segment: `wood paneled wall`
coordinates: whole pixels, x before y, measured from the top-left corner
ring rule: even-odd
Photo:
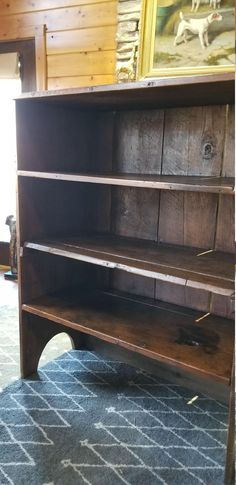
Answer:
[[[117,24],[117,0],[42,0],[38,1],[24,0],[0,0],[0,42],[30,38],[36,37],[36,50],[38,87],[50,89],[112,83],[115,79],[115,65],[116,45],[115,41]],[[45,35],[43,34],[45,25]]]

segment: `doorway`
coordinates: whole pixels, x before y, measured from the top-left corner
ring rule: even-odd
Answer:
[[[0,43],[0,59],[2,54],[6,54],[15,53],[19,62],[19,66],[18,75],[0,76],[0,173],[0,265],[9,265],[9,247],[10,235],[9,228],[4,224],[8,215],[15,215],[16,198],[15,194],[16,184],[16,148],[15,125],[15,116],[14,99],[22,92],[36,91],[36,74],[35,51],[35,40],[23,40],[21,41],[4,42]]]

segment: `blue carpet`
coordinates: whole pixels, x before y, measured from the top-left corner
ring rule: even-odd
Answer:
[[[40,369],[39,378],[35,377],[25,381],[19,380],[4,390],[0,395],[0,484],[29,485],[123,485],[184,485],[207,484],[222,485],[223,481],[227,422],[227,408],[222,404],[201,395],[192,405],[186,404],[195,394],[191,391],[158,379],[146,373],[119,362],[103,361],[96,354],[88,352],[70,351]]]

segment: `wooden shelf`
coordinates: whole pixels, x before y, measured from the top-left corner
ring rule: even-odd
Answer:
[[[234,72],[231,73],[213,74],[198,76],[189,76],[173,78],[164,78],[157,80],[137,82],[133,83],[108,85],[92,87],[30,93],[21,95],[17,100],[18,102],[31,101],[52,103],[60,106],[67,105],[79,106],[83,108],[100,109],[108,109],[153,108],[173,107],[182,106],[190,106],[234,103]]]
[[[158,244],[154,242],[110,235],[98,235],[94,234],[88,237],[74,238],[67,238],[52,240],[26,242],[24,247],[91,263],[111,268],[115,268],[141,275],[194,288],[202,289],[223,295],[232,295],[234,288],[234,255],[216,251],[206,252],[206,250],[179,246]]]
[[[224,178],[220,177],[182,176],[138,174],[131,174],[127,173],[123,174],[103,173],[99,174],[69,173],[44,172],[32,171],[23,171],[22,170],[18,171],[18,176],[56,180],[112,185],[134,187],[168,190],[191,191],[217,193],[234,195],[234,178],[228,177]]]
[[[199,322],[195,322],[201,314],[188,309],[148,299],[96,291],[84,292],[78,289],[73,292],[70,288],[70,292],[41,297],[33,302],[23,305],[23,310],[63,325],[80,331],[154,359],[202,376],[207,378],[207,376],[228,386],[231,372],[234,332],[234,323],[228,320],[210,315]]]

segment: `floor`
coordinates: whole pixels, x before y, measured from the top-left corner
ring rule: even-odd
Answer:
[[[18,286],[17,282],[4,279],[4,272],[9,268],[0,267],[0,391],[5,387],[15,381],[20,377],[19,346],[18,313]],[[71,349],[71,345],[69,337],[65,334],[60,334],[53,339],[46,347],[40,360],[41,364],[44,364],[50,361]]]

